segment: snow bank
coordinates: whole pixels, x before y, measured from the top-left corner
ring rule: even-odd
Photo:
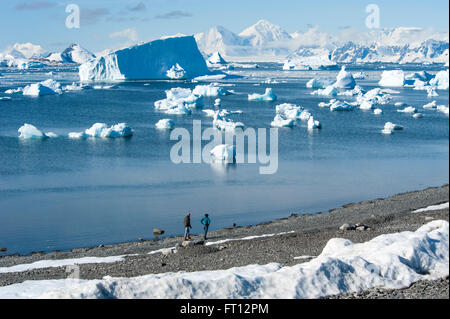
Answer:
[[[351,73],[346,71],[345,66],[342,66],[341,70],[338,74],[336,80],[335,87],[339,88],[340,89],[352,89],[355,87],[356,83]]]
[[[104,123],[96,123],[87,129],[83,132],[72,132],[68,134],[69,138],[86,138],[90,137],[99,138],[110,138],[131,137],[134,132],[126,123],[120,123],[109,127]]]
[[[226,144],[221,144],[223,145],[218,145],[213,148],[210,152],[213,161],[216,162],[232,163],[235,161],[235,157],[236,155],[234,146]]]
[[[156,128],[161,129],[169,129],[169,130],[174,128],[175,124],[171,119],[162,119],[155,124]]]
[[[176,37],[158,40],[115,51],[89,61],[81,65],[79,69],[80,81],[113,81],[133,79],[167,79],[167,73],[172,67],[177,65],[182,66],[185,72],[184,77],[188,79],[203,75],[210,74],[203,57],[199,51],[196,43],[194,37]]]
[[[413,213],[418,213],[430,211],[434,211],[438,210],[447,209],[449,208],[449,202],[438,205],[434,205],[419,209],[412,212]]]
[[[32,84],[25,87],[22,91],[23,95],[33,96],[54,95],[58,94],[62,94],[61,84],[51,79],[47,80],[42,82]]]
[[[259,94],[252,94],[248,95],[248,100],[251,101],[274,101],[278,98],[277,97],[273,92],[271,88],[266,88],[266,89],[265,93],[261,95]]]
[[[284,267],[280,264],[252,265],[224,270],[154,274],[131,278],[118,278],[106,277],[101,280],[78,280],[70,279],[39,281],[29,281],[0,288],[0,298],[156,298],[173,299],[177,298],[190,299],[234,299],[238,298],[259,299],[283,299],[318,298],[333,295],[358,292],[376,287],[391,289],[405,288],[418,281],[442,278],[449,275],[449,222],[438,220],[423,226],[414,232],[405,232],[381,235],[367,242],[355,243],[345,239],[338,238],[330,239],[320,255],[308,262]]]
[[[405,76],[403,71],[401,70],[392,70],[390,71],[383,71],[382,75],[381,76],[381,81],[380,79],[379,84],[380,86],[389,87],[400,87],[404,86],[405,82]]]
[[[287,119],[283,116],[281,114],[277,114],[271,124],[272,127],[291,127],[295,126],[295,120],[291,119]]]
[[[186,74],[185,70],[184,70],[178,63],[174,65],[166,72],[166,76],[170,79],[179,80],[184,78]]]

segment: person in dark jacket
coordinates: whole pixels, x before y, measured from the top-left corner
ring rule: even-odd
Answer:
[[[191,227],[190,216],[192,214],[188,213],[184,219],[184,228],[185,226],[184,240],[189,240],[191,239],[190,232],[190,228],[193,228]]]
[[[209,226],[211,222],[211,221],[208,214],[204,214],[206,215],[202,218],[201,223],[203,224],[204,228],[204,240],[208,239],[207,238],[207,234]]]

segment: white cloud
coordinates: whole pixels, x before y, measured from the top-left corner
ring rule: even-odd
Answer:
[[[136,29],[134,28],[129,28],[127,29],[113,33],[112,33],[108,36],[111,38],[124,38],[130,41],[130,42],[134,42],[138,41],[138,33]]]

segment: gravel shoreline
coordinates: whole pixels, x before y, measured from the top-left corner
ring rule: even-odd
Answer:
[[[202,244],[200,235],[193,236],[193,241],[199,244],[185,248],[181,247],[176,254],[147,254],[152,251],[172,247],[183,242],[181,237],[164,238],[157,241],[141,241],[90,248],[78,248],[65,252],[35,253],[28,255],[8,255],[0,257],[0,268],[46,260],[89,257],[102,257],[135,254],[135,256],[125,257],[124,261],[106,264],[88,264],[80,265],[80,279],[100,279],[105,276],[120,277],[132,277],[154,273],[226,269],[253,264],[266,264],[274,262],[289,266],[310,260],[294,258],[301,256],[318,256],[329,239],[339,237],[346,238],[356,243],[367,241],[382,234],[406,231],[414,231],[431,220],[436,219],[448,220],[448,209],[411,214],[413,210],[449,202],[449,186],[431,187],[423,190],[399,194],[386,198],[353,203],[325,212],[309,215],[293,214],[287,218],[251,226],[223,229],[209,233],[208,241],[213,242],[226,239],[235,239],[225,243],[206,246]],[[363,292],[331,297],[349,299],[399,298],[404,299],[415,298],[449,298],[449,282],[447,277],[439,280],[415,283],[409,288],[397,290],[386,290],[378,288]],[[58,279],[67,278],[68,274],[65,267],[37,269],[23,272],[0,274],[0,287],[29,280]],[[338,228],[345,223],[352,224],[361,223],[371,228],[364,231],[356,230],[342,231]],[[238,240],[245,237],[284,233],[284,234],[250,240]]]

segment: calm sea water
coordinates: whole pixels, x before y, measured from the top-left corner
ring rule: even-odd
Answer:
[[[225,81],[236,93],[222,98],[222,108],[244,111],[230,117],[254,128],[270,127],[278,103],[292,103],[305,107],[322,123],[323,129],[309,133],[305,123],[299,122],[294,129],[279,129],[279,168],[275,175],[259,175],[259,164],[216,165],[200,164],[174,164],[169,160],[170,149],[176,142],[169,139],[170,133],[158,131],[153,125],[161,118],[172,118],[178,126],[192,131],[192,120],[202,120],[204,128],[212,126],[212,121],[199,109],[189,116],[170,116],[155,110],[152,103],[165,97],[164,91],[173,87],[194,87],[199,83],[155,81],[119,83],[115,89],[68,92],[62,95],[33,98],[15,94],[10,101],[0,103],[0,246],[8,248],[8,253],[23,253],[115,243],[153,237],[152,228],[163,228],[168,236],[182,234],[184,214],[191,211],[194,232],[201,232],[200,218],[207,212],[212,218],[212,229],[251,224],[288,216],[292,213],[312,213],[326,210],[344,204],[449,183],[449,117],[439,112],[422,109],[423,105],[431,101],[424,91],[416,91],[409,88],[395,88],[392,104],[381,106],[384,112],[381,116],[357,109],[351,112],[330,112],[328,108],[318,108],[317,103],[330,99],[311,95],[305,84],[311,77],[324,76],[335,77],[338,71],[283,72],[278,64],[261,64],[259,69],[235,70],[245,78]],[[0,97],[7,90],[52,77],[65,85],[77,80],[76,69],[54,69],[17,73],[0,68]],[[71,140],[66,137],[69,132],[82,131],[96,122],[111,124],[126,122],[136,131],[131,139],[101,139]],[[53,131],[62,137],[43,140],[20,140],[16,129],[28,122],[45,132]],[[353,71],[363,71],[369,74],[368,79],[356,81],[366,90],[376,87],[383,67],[379,65],[371,68],[349,67]],[[248,93],[263,93],[266,87],[272,87],[279,100],[275,102],[248,102]],[[421,119],[397,112],[393,104],[400,100],[419,109],[426,116]],[[388,137],[379,132],[388,121],[403,125],[406,129]],[[438,104],[449,105],[448,91],[439,91]],[[405,70],[438,72],[441,68],[401,67]],[[213,108],[214,98],[205,98],[205,108]],[[275,84],[262,83],[268,78],[276,80]],[[341,98],[351,103],[353,98]]]

